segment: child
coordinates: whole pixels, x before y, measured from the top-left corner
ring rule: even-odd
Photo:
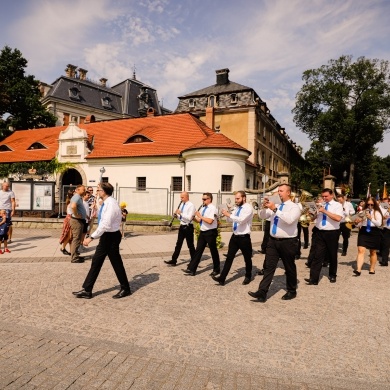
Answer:
[[[8,231],[9,227],[7,222],[6,211],[6,210],[2,209],[4,210],[0,210],[0,254],[6,253],[10,253],[10,251],[7,246],[8,236]],[[4,242],[4,253],[1,249],[1,243]]]
[[[122,214],[122,218],[121,229],[122,238],[125,239],[124,231],[126,223],[126,219],[128,214],[128,211],[126,209],[127,204],[125,202],[121,202],[120,205],[121,210]]]

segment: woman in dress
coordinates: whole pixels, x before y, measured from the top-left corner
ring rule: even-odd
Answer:
[[[375,274],[375,267],[377,260],[377,253],[376,251],[380,249],[381,239],[382,233],[380,228],[383,222],[383,217],[378,203],[374,197],[370,197],[366,199],[362,212],[364,215],[357,218],[355,221],[360,228],[359,230],[357,246],[358,245],[357,265],[354,271],[355,276],[360,276],[362,267],[364,262],[364,258],[366,249],[369,249],[370,255],[370,267],[369,274]]]
[[[70,225],[70,220],[72,212],[72,210],[70,206],[70,201],[74,193],[74,189],[70,189],[67,194],[65,203],[66,205],[66,212],[67,214],[63,222],[63,226],[61,236],[60,235],[61,252],[66,255],[71,255],[69,254],[71,253],[66,250],[66,245],[71,243],[72,239],[72,235]]]

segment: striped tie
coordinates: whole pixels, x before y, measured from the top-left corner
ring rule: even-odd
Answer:
[[[326,221],[327,217],[324,213],[323,215],[322,222],[322,226],[325,226],[326,225]],[[328,209],[329,203],[326,203],[325,208],[326,212]]]
[[[275,235],[277,231],[277,226],[279,218],[280,217],[276,216],[274,218],[272,229],[272,234]],[[284,206],[284,203],[282,203],[279,208],[279,211],[283,211],[282,210]]]
[[[233,226],[233,230],[235,231],[237,230],[237,226],[238,226],[237,222],[234,222]],[[242,208],[242,207],[241,205],[238,209],[237,213],[236,214],[237,218],[238,217]]]

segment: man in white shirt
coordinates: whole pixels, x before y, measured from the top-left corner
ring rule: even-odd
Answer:
[[[176,266],[178,257],[179,257],[182,246],[185,238],[189,250],[191,259],[195,253],[194,240],[194,232],[193,219],[196,211],[195,207],[189,200],[189,196],[188,192],[182,192],[180,196],[181,202],[178,209],[175,212],[176,218],[180,220],[180,224],[177,241],[174,252],[172,255],[172,259],[168,261],[163,261],[167,264],[171,266]]]
[[[218,223],[217,216],[217,209],[212,203],[213,197],[211,193],[204,193],[202,197],[203,206],[195,215],[195,219],[200,225],[200,232],[195,252],[187,269],[182,271],[187,274],[195,276],[197,268],[201,260],[204,250],[208,244],[209,247],[213,262],[213,274],[216,275],[220,273],[220,259],[216,241],[218,234],[217,227]]]
[[[213,273],[211,275],[213,279],[221,285],[224,285],[227,276],[231,268],[233,261],[238,250],[241,250],[243,255],[246,267],[245,277],[242,284],[246,285],[249,284],[252,278],[252,245],[250,236],[253,216],[253,209],[246,201],[246,193],[243,191],[237,191],[235,195],[235,200],[236,208],[231,212],[222,209],[222,214],[227,218],[228,222],[233,222],[233,232],[229,244],[227,256],[223,269],[219,277],[218,277]]]
[[[341,256],[346,256],[348,247],[351,230],[347,226],[345,219],[348,216],[354,215],[355,211],[351,203],[346,200],[346,196],[342,194],[337,194],[337,198],[338,202],[342,205],[343,209],[343,216],[341,220],[340,221],[340,235],[342,235],[343,239],[343,247]]]
[[[329,256],[329,281],[332,283],[336,283],[338,262],[337,264],[338,243],[340,232],[340,222],[343,216],[343,209],[342,205],[334,200],[334,194],[332,189],[324,188],[321,195],[324,203],[319,205],[316,221],[316,226],[318,230],[316,234],[316,241],[314,257],[310,269],[310,278],[305,278],[305,281],[310,285],[316,285],[318,284],[322,266],[327,256]]]
[[[88,246],[91,241],[97,238],[100,238],[96,251],[93,257],[90,270],[83,284],[83,290],[72,293],[78,298],[92,299],[92,290],[107,255],[108,256],[120,284],[121,288],[119,292],[113,296],[114,300],[131,295],[130,287],[127,276],[119,250],[119,246],[122,236],[120,230],[122,215],[120,207],[117,202],[112,196],[114,189],[110,183],[101,183],[99,191],[103,202],[98,215],[98,227],[90,236],[83,241],[83,246]]]
[[[249,295],[257,299],[261,302],[266,302],[267,294],[273,278],[279,259],[281,258],[285,268],[286,278],[286,294],[281,298],[284,300],[290,300],[296,298],[297,280],[297,273],[295,261],[295,256],[297,252],[298,241],[297,236],[297,225],[301,212],[297,204],[292,202],[290,198],[291,190],[291,186],[287,184],[283,184],[279,186],[278,193],[282,203],[278,205],[266,199],[263,204],[263,208],[260,213],[260,218],[266,218],[271,217],[270,238],[266,250],[264,275],[257,292],[248,292]]]

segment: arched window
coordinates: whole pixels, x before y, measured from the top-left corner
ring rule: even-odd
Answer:
[[[153,142],[152,140],[145,136],[140,134],[136,134],[138,135],[133,135],[126,140],[127,141],[123,143],[125,144],[140,143],[149,142]]]

